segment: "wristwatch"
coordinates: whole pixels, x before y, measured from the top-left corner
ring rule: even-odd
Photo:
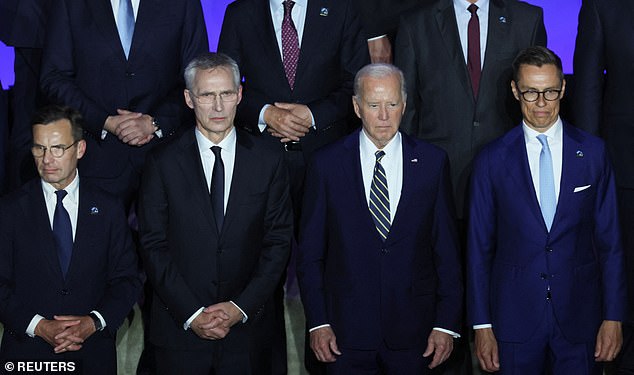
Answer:
[[[154,134],[159,139],[163,137],[163,134],[161,129],[157,120],[153,116],[152,120],[152,124],[154,128],[155,129]]]
[[[101,321],[97,315],[93,312],[89,313],[88,316],[92,318],[96,331],[100,331],[104,328]]]

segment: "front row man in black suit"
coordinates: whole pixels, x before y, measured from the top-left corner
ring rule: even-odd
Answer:
[[[122,205],[115,198],[80,180],[77,171],[77,161],[86,153],[86,144],[82,137],[82,120],[78,111],[65,107],[46,107],[34,117],[32,151],[40,178],[32,181],[0,201],[0,321],[6,326],[0,349],[0,365],[17,360],[44,361],[71,361],[76,372],[87,374],[112,374],[116,372],[115,333],[137,298],[141,286],[137,271],[137,260]]]
[[[156,293],[153,300],[150,339],[157,347],[157,374],[270,374],[272,354],[270,342],[274,312],[272,296],[286,265],[290,249],[292,221],[287,170],[283,156],[274,146],[235,129],[234,120],[237,106],[243,97],[239,70],[235,61],[225,55],[209,53],[194,59],[185,70],[185,101],[194,110],[197,126],[149,154],[141,186],[139,214],[141,239],[146,271]]]

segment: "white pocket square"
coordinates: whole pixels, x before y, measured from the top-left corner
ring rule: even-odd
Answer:
[[[590,187],[592,185],[586,185],[584,186],[575,187],[574,189],[574,193],[582,191]]]

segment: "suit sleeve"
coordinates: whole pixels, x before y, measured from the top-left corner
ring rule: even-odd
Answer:
[[[493,258],[495,254],[496,206],[494,199],[494,188],[488,171],[492,166],[489,160],[489,153],[484,150],[475,161],[472,175],[467,240],[467,301],[468,321],[472,325],[493,323],[490,311],[490,283]]]
[[[122,204],[111,202],[111,214],[109,230],[109,248],[107,270],[107,282],[103,297],[94,308],[102,315],[107,324],[106,329],[114,336],[137,299],[141,290],[141,281],[139,276],[137,256],[131,237],[124,210]]]
[[[317,162],[313,162],[309,167],[306,176],[305,187],[298,247],[297,264],[298,281],[305,313],[307,325],[310,328],[329,323],[326,308],[324,278],[325,261],[327,254],[328,235],[327,230],[327,214],[326,183],[325,176],[321,172]]]
[[[415,42],[410,24],[407,20],[401,20],[395,42],[394,51],[395,65],[399,67],[403,72],[406,84],[407,100],[406,110],[402,119],[400,129],[408,135],[417,136],[418,124],[417,114],[420,112],[418,106],[421,102],[417,89],[418,81],[417,70],[417,64],[415,53],[419,47],[415,47]]]
[[[433,233],[434,262],[437,271],[438,285],[436,292],[437,298],[435,327],[445,328],[455,332],[460,332],[463,308],[463,293],[462,270],[457,230],[455,224],[455,211],[449,173],[449,161],[445,154],[440,172],[437,196],[435,202]]]
[[[591,0],[583,0],[579,16],[578,31],[573,62],[575,77],[575,90],[573,112],[576,126],[598,136],[601,119],[604,73],[605,67],[603,29],[595,1]]]
[[[169,204],[164,179],[169,177],[163,175],[154,154],[150,154],[147,158],[142,179],[139,197],[139,223],[143,258],[145,270],[156,292],[162,301],[169,309],[177,324],[183,325],[192,314],[205,304],[194,294],[181,274],[179,268],[172,257],[168,243],[169,223]]]
[[[261,241],[262,245],[257,265],[249,282],[243,290],[233,301],[251,317],[255,317],[261,306],[270,299],[284,272],[289,258],[293,223],[289,189],[290,185],[287,168],[281,155],[274,169],[274,174],[270,182],[264,219],[264,235]]]
[[[598,183],[595,206],[594,233],[593,237],[601,269],[603,301],[603,319],[608,320],[621,321],[625,320],[625,302],[627,301],[623,250],[621,240],[620,225],[618,219],[618,210],[615,179],[606,150],[603,147],[601,155],[602,173]]]

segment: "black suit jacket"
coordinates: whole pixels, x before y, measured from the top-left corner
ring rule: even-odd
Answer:
[[[0,39],[9,46],[29,48],[42,48],[44,44],[46,23],[47,25],[48,16],[53,0],[2,0],[0,3]]]
[[[36,179],[0,201],[0,242],[0,320],[6,326],[0,349],[0,357],[4,359],[81,360],[84,373],[108,373],[108,369],[116,369],[115,350],[116,332],[138,297],[141,287],[137,266],[137,259],[122,206],[118,200],[80,180],[78,218],[71,262],[66,278],[63,277],[57,256],[53,234],[45,203],[40,180]],[[39,337],[31,338],[24,333],[33,317],[38,314],[52,320],[54,315],[86,315],[96,309],[104,318],[107,325],[105,329],[94,334],[84,343],[82,349],[74,353],[54,354],[51,346]]]
[[[489,7],[488,37],[477,102],[474,97],[462,49],[452,0],[439,0],[432,4],[423,6],[402,18],[395,45],[395,63],[404,71],[408,94],[406,111],[402,124],[402,130],[446,149],[450,159],[452,180],[456,195],[456,202],[459,218],[463,213],[463,204],[470,172],[471,161],[482,146],[501,135],[520,120],[519,106],[513,97],[510,87],[513,60],[519,51],[531,45],[546,45],[546,36],[541,9],[516,0],[491,0]]]
[[[227,7],[217,50],[236,59],[244,79],[243,101],[239,104],[236,121],[237,125],[249,127],[259,134],[257,127],[260,110],[266,104],[284,102],[305,104],[311,109],[317,127],[302,139],[304,155],[309,154],[318,147],[334,140],[347,133],[347,120],[352,112],[351,98],[354,76],[359,69],[369,62],[367,44],[361,33],[359,18],[350,0],[308,0],[308,4],[294,89],[290,89],[285,74],[272,22],[269,2],[264,0],[237,0]],[[279,140],[269,136],[267,132],[265,136],[279,144]],[[327,16],[322,16],[322,8],[328,9]]]
[[[208,348],[216,343],[201,339],[190,330],[183,330],[183,324],[201,307],[232,300],[249,316],[247,324],[237,323],[225,339],[241,334],[245,341],[266,331],[272,312],[271,296],[287,264],[292,226],[287,171],[281,154],[245,133],[238,131],[233,176],[222,231],[218,235],[194,130],[189,131],[148,155],[142,183],[139,205],[140,232],[146,272],[156,292],[153,305],[151,339],[158,346],[183,350]],[[255,350],[267,350],[256,345]]]
[[[631,20],[634,15],[634,1],[630,0],[617,1],[611,0],[596,1],[592,0],[584,0],[579,15],[579,22],[574,59],[575,94],[573,111],[575,119],[575,125],[594,134],[601,134],[606,142],[615,171],[617,185],[623,188],[634,189],[634,129],[634,107],[632,99],[632,87],[634,87],[634,41],[630,36],[634,31],[634,24]]]
[[[107,116],[116,115],[119,108],[148,114],[156,118],[165,136],[172,133],[180,126],[185,107],[183,97],[184,82],[183,71],[188,62],[201,53],[209,49],[200,0],[141,0],[138,11],[129,59],[125,58],[109,0],[58,0],[53,9],[49,24],[43,61],[41,82],[44,93],[53,101],[65,104],[80,110],[86,121],[84,129],[91,135],[87,139],[88,151],[79,166],[83,176],[116,178],[130,162],[139,169],[148,148],[157,142],[157,137],[148,145],[141,147],[130,147],[111,134],[101,141],[101,132]]]
[[[408,13],[418,6],[424,3],[430,3],[436,0],[352,0],[360,15],[363,28],[366,33],[366,38],[371,38],[386,35],[394,37],[397,30],[400,17]]]

